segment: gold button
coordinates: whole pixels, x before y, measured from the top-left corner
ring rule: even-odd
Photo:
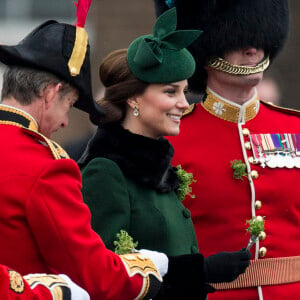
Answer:
[[[252,149],[251,144],[250,142],[246,142],[245,144],[245,148],[248,150],[251,150]]]
[[[247,128],[243,128],[245,129],[242,129],[242,134],[245,136],[249,136],[250,133],[248,129]]]
[[[256,216],[256,220],[260,222],[264,221],[263,220],[263,217],[259,216]]]
[[[267,251],[266,247],[262,247],[259,249],[259,253],[260,257],[265,257],[267,252]]]
[[[259,239],[260,241],[264,241],[266,237],[266,233],[263,231],[262,230],[259,234]]]
[[[260,210],[262,206],[262,202],[260,200],[256,200],[258,201],[255,201],[255,209],[259,210],[259,208]]]
[[[253,179],[257,179],[259,176],[258,172],[256,170],[252,170],[251,172],[251,176]]]
[[[254,165],[255,163],[254,158],[255,157],[252,156],[248,157],[248,160],[250,164]]]

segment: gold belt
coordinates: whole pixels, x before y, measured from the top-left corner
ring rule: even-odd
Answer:
[[[300,256],[294,256],[290,257],[270,258],[255,260],[251,260],[250,264],[245,273],[241,274],[238,278],[231,282],[215,283],[211,284],[215,289],[219,290],[234,289],[252,287],[267,285],[275,285],[291,283],[300,281]]]

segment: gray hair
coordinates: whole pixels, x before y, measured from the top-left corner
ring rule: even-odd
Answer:
[[[34,69],[21,67],[17,66],[7,67],[3,75],[3,82],[1,96],[1,102],[6,98],[13,97],[19,102],[24,105],[30,104],[37,98],[41,97],[41,92],[49,85],[61,83],[62,87],[59,91],[60,95],[63,96],[75,89],[74,87],[52,74],[47,72]]]

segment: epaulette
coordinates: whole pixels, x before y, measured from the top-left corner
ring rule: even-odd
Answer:
[[[276,105],[271,102],[266,102],[262,100],[259,101],[261,102],[265,105],[274,110],[288,114],[293,115],[300,116],[300,110],[294,109],[283,107]]]
[[[193,112],[196,106],[194,102],[193,104],[189,105],[189,107],[183,112],[183,116],[186,116]]]
[[[48,147],[52,154],[55,160],[62,159],[68,159],[69,157],[69,155],[67,153],[60,145],[53,141],[49,139],[40,133],[27,128],[24,128],[25,131],[30,134],[33,135],[38,142],[46,147]]]

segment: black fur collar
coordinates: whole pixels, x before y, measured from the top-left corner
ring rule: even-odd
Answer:
[[[179,181],[174,168],[170,164],[174,151],[172,146],[165,138],[155,139],[148,138],[140,135],[134,134],[129,131],[124,129],[119,123],[112,123],[101,125],[88,144],[87,148],[78,162],[81,169],[88,164],[88,162],[97,157],[104,157],[113,160],[121,169],[125,176],[142,185],[155,189],[160,192],[167,192],[178,189]]]

